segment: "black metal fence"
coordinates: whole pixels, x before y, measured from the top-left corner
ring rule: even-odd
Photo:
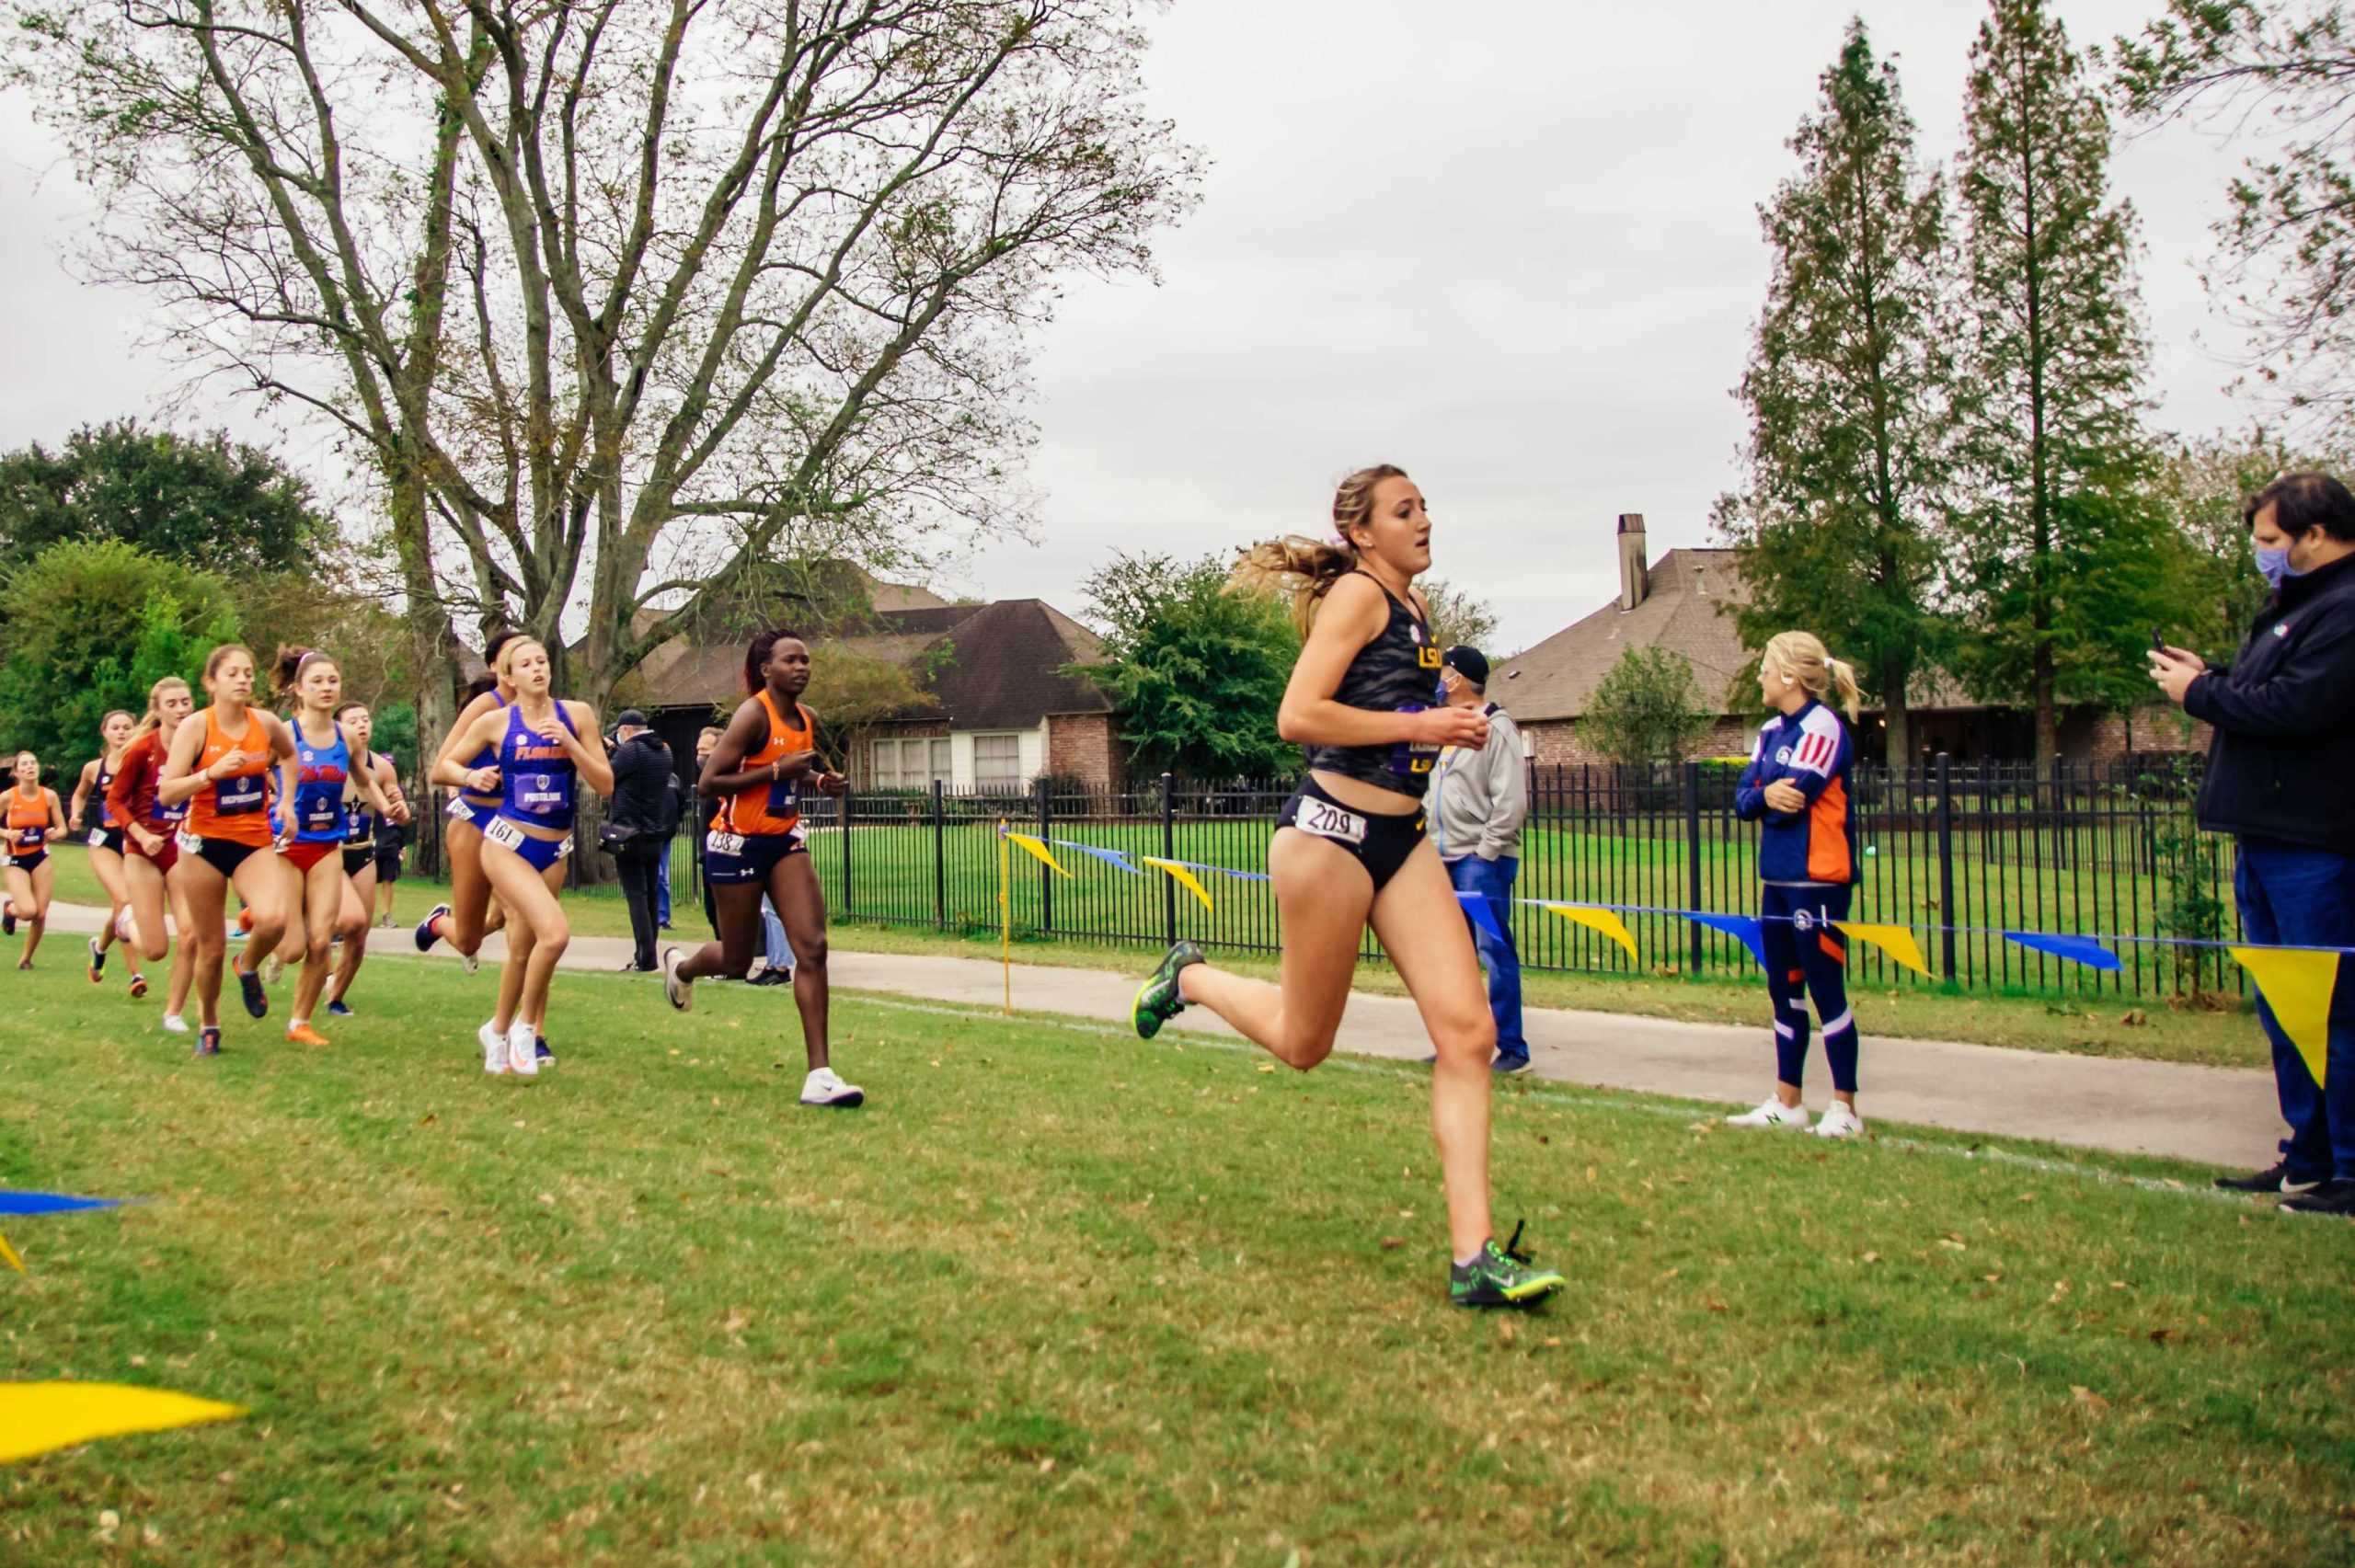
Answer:
[[[2118,943],[2123,967],[2108,973],[2005,942],[2003,931],[2211,941],[2235,937],[2230,841],[2198,832],[2192,814],[2200,765],[2189,758],[2092,763],[1953,763],[1944,758],[1914,769],[1859,768],[1853,778],[1862,860],[1852,919],[1905,926],[1914,931],[1936,979],[1926,981],[1865,944],[1852,944],[1851,967],[1864,983],[2140,996],[2239,988],[2239,970],[2219,948],[2142,942]],[[1652,767],[1533,767],[1517,896],[1525,899],[1620,906],[1639,956],[1596,933],[1525,904],[1509,911],[1526,966],[1566,972],[1749,975],[1756,969],[1737,939],[1685,920],[1676,911],[1755,912],[1757,828],[1732,816],[1737,766],[1694,761]],[[1206,784],[1162,777],[1118,793],[1046,778],[1026,795],[872,791],[806,805],[814,862],[835,917],[965,933],[998,929],[1000,819],[1039,837],[1252,873],[1260,870],[1290,781]],[[1157,870],[1136,874],[1075,851],[1057,850],[1067,878],[1017,852],[1013,857],[1011,910],[1016,933],[1156,947],[1182,935],[1225,951],[1274,952],[1280,937],[1269,885],[1198,872],[1212,908]],[[699,897],[693,826],[673,847],[673,886]]]

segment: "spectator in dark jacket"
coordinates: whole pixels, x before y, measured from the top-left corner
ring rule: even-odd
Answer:
[[[2355,498],[2341,482],[2316,473],[2286,475],[2251,498],[2243,509],[2258,565],[2275,589],[2230,667],[2210,666],[2189,651],[2167,647],[2154,653],[2152,676],[2167,696],[2215,732],[2198,807],[2202,828],[2236,835],[2235,892],[2244,935],[2252,944],[2355,948],[2355,816],[2345,804],[2355,772]],[[2287,1193],[2284,1207],[2355,1218],[2355,964],[2342,958],[2329,1012],[2325,1082],[2320,1086],[2261,996],[2257,1014],[2271,1045],[2281,1111],[2291,1131],[2274,1165],[2251,1176],[2219,1180],[2229,1190]]]
[[[668,812],[673,767],[671,751],[660,736],[647,727],[643,713],[628,708],[618,716],[615,732],[618,743],[611,757],[615,782],[609,812],[609,823],[629,836],[614,849],[632,925],[635,953],[626,971],[649,973],[655,968],[657,923],[654,899],[657,865],[668,847]]]

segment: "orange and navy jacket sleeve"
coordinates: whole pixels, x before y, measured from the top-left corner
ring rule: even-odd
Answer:
[[[1737,814],[1763,822],[1759,858],[1760,876],[1766,881],[1848,883],[1854,879],[1851,809],[1847,783],[1853,759],[1853,740],[1846,727],[1831,709],[1819,704],[1772,722],[1762,730],[1758,750],[1744,773],[1737,795]],[[1804,805],[1797,811],[1778,811],[1763,804],[1765,785],[1785,781],[1801,792]]]
[[[1766,811],[1763,797],[1764,785],[1771,781],[1769,757],[1774,737],[1779,733],[1780,722],[1779,718],[1762,726],[1752,757],[1740,776],[1735,795],[1735,814],[1742,821],[1757,821]]]

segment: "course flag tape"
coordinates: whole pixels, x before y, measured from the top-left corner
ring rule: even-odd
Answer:
[[[1632,959],[1639,960],[1639,955],[1633,937],[1619,916],[1608,910],[1559,904],[1543,905],[1548,911],[1571,922],[1592,930],[1621,945]]]
[[[1686,917],[1705,926],[1734,936],[1741,941],[1763,969],[1768,966],[1763,946],[1763,923],[1754,917],[1692,912]]]
[[[1144,875],[1136,865],[1131,863],[1123,853],[1117,850],[1089,845],[1073,841],[1051,841],[1055,846],[1073,849],[1109,864],[1128,875],[1140,876]]]
[[[2339,958],[2336,952],[2235,947],[2229,951],[2253,976],[2280,1028],[2299,1051],[2317,1086],[2325,1085],[2330,1005]]]
[[[0,1215],[36,1215],[76,1211],[121,1206],[125,1200],[114,1198],[89,1198],[46,1192],[0,1189]]]
[[[1013,844],[1017,846],[1061,876],[1070,879],[1072,875],[1057,862],[1044,843],[1036,837],[1008,830],[1005,836]]]
[[[243,1415],[239,1407],[167,1391],[109,1383],[52,1382],[0,1383],[0,1461],[21,1459],[108,1436],[163,1430]]]
[[[1834,921],[1835,927],[1852,938],[1878,947],[1897,963],[1931,979],[1931,973],[1913,933],[1908,927],[1888,924]]]
[[[1155,856],[1140,855],[1143,864],[1160,869],[1190,892],[1201,904],[1205,910],[1214,912],[1212,900],[1190,867],[1181,863]]]
[[[24,1274],[26,1270],[21,1258],[7,1242],[5,1236],[0,1236],[0,1261],[4,1261],[17,1273]]]
[[[1457,898],[1473,921],[1500,940],[1504,940],[1506,934],[1495,912],[1490,907],[1488,896],[1476,892],[1458,890]]]
[[[2122,964],[2117,955],[2090,939],[2078,936],[2005,931],[2002,933],[2005,940],[2030,949],[2107,971],[2120,971]]]

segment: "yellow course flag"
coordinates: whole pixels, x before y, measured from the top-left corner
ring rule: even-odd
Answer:
[[[2304,1059],[2317,1086],[2325,1083],[2330,1005],[2340,955],[2327,951],[2234,947],[2230,950],[2234,957],[2252,974],[2278,1024]]]
[[[1543,906],[1549,911],[1573,923],[1591,929],[1622,946],[1632,959],[1639,959],[1639,954],[1631,934],[1619,916],[1609,910],[1557,904]]]
[[[1072,875],[1055,860],[1043,841],[1032,836],[1008,831],[1005,838],[1048,866],[1059,875],[1068,879]]]
[[[1193,894],[1207,910],[1215,911],[1212,898],[1189,867],[1170,860],[1140,854],[1139,858],[1143,864],[1159,868]]]
[[[1910,928],[1899,925],[1845,921],[1834,921],[1836,928],[1850,937],[1878,947],[1894,961],[1928,978],[1932,978],[1918,943]]]
[[[4,1261],[17,1272],[22,1274],[26,1272],[22,1260],[8,1243],[4,1236],[0,1236],[0,1261]]]
[[[0,1462],[21,1459],[108,1436],[162,1430],[243,1415],[243,1408],[167,1391],[117,1384],[59,1381],[0,1383]]]

